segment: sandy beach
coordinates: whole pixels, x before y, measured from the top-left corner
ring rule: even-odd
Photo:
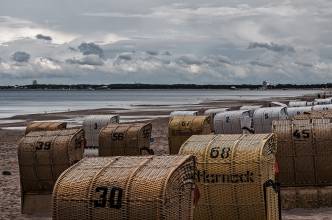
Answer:
[[[40,120],[60,120],[74,118],[79,118],[91,114],[120,114],[120,117],[128,119],[122,122],[127,123],[133,121],[151,121],[153,126],[153,131],[152,136],[154,140],[151,147],[157,155],[168,154],[168,141],[167,136],[168,120],[168,116],[171,110],[164,106],[145,106],[141,110],[119,109],[103,109],[76,111],[71,112],[46,114],[20,115],[7,119],[8,123],[0,124],[0,169],[1,173],[0,190],[0,219],[51,219],[49,218],[22,215],[20,209],[20,186],[18,166],[17,155],[17,142],[24,134],[23,128],[29,121]],[[236,109],[243,105],[267,105],[272,101],[287,101],[283,98],[275,99],[250,101],[226,101],[203,103],[196,105],[184,106],[185,109],[189,109],[198,110],[202,112],[206,109],[216,107],[228,107]],[[332,208],[326,208],[314,210],[303,210],[299,209],[286,211],[283,211],[283,219],[291,220],[294,219],[320,219],[325,220],[332,219]],[[9,171],[11,175],[4,175],[4,171]],[[13,123],[9,120],[18,120]],[[164,109],[159,111],[155,109]]]

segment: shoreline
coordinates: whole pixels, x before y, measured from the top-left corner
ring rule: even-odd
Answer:
[[[213,108],[229,108],[232,110],[236,110],[245,105],[257,105],[268,106],[272,102],[280,102],[284,103],[296,99],[309,100],[315,98],[317,93],[306,94],[306,95],[290,97],[285,97],[285,96],[254,99],[244,100],[240,95],[238,99],[205,100],[194,103],[174,104],[135,104],[130,107],[122,108],[106,107],[100,108],[84,109],[64,111],[27,114],[20,114],[9,117],[0,118],[0,129],[8,127],[17,127],[26,126],[26,124],[32,121],[57,120],[68,120],[94,114],[117,114],[125,118],[130,116],[131,118],[130,122],[134,122],[136,118],[137,121],[149,119],[154,120],[156,116],[165,117],[169,116],[170,112],[178,110],[193,110],[198,111],[201,115],[206,109]],[[14,122],[19,121],[21,122]]]
[[[17,92],[13,91],[0,93],[0,120],[26,119],[30,117],[35,118],[38,116],[43,116],[48,115],[50,119],[65,116],[64,118],[69,118],[65,115],[85,115],[84,111],[95,112],[103,112],[115,114],[120,113],[125,115],[129,112],[135,112],[142,114],[140,112],[149,110],[151,112],[156,111],[167,112],[178,110],[223,107],[233,107],[237,105],[271,101],[285,101],[305,96],[312,96],[323,91],[319,90],[288,90],[290,91],[279,90],[275,91],[271,90],[259,91],[241,90],[237,91],[227,90],[183,90],[179,91],[163,90],[166,92],[141,91],[113,91],[98,92],[82,91],[78,92],[72,91],[58,91],[38,92],[40,91]]]

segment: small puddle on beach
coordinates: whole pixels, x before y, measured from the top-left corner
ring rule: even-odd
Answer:
[[[1,120],[0,118],[0,125],[4,125],[7,127],[0,127],[0,129],[7,130],[25,130],[26,126],[17,126],[18,123],[24,123],[27,121],[25,120],[15,120],[7,119]],[[12,127],[11,125],[12,123]]]
[[[0,124],[7,124],[22,123],[26,121],[24,120],[15,120],[7,119],[1,120],[0,118]]]
[[[27,128],[24,126],[14,126],[12,127],[1,127],[0,129],[5,130],[24,130]]]

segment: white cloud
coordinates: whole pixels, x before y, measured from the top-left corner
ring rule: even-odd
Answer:
[[[52,60],[47,58],[39,57],[34,60],[34,63],[35,65],[40,67],[42,71],[52,70],[55,71],[53,70],[61,71],[62,69],[60,64],[56,62],[55,62]]]
[[[12,65],[14,63],[2,62],[0,66],[0,74],[11,74],[17,78],[32,79],[38,77],[66,77],[79,79],[81,75],[90,76],[95,79],[112,79],[112,82],[133,82],[132,80],[144,82],[157,82],[172,83],[179,83],[183,82],[192,83],[196,82],[217,84],[220,83],[242,83],[246,82],[259,83],[264,80],[268,79],[273,82],[286,82],[297,77],[299,82],[304,82],[309,79],[315,82],[322,80],[332,79],[327,73],[331,69],[331,65],[323,62],[313,64],[313,66],[298,64],[293,62],[295,54],[291,56],[284,56],[268,50],[261,57],[257,57],[255,62],[250,60],[232,61],[229,57],[209,56],[197,56],[193,54],[177,55],[166,58],[162,53],[152,56],[143,51],[134,53],[120,54],[114,58],[109,57],[104,59],[103,63],[96,63],[90,56],[101,59],[94,55],[90,55],[81,59],[72,59],[78,62],[68,62],[57,60],[53,60],[46,58],[37,58],[24,65]],[[300,77],[306,74],[305,79]]]
[[[112,12],[88,12],[81,14],[85,16],[98,17],[125,18],[164,18],[188,20],[192,18],[203,17],[207,18],[214,17],[242,17],[260,15],[272,15],[288,17],[294,17],[299,15],[305,13],[305,9],[298,9],[293,6],[288,4],[276,5],[268,5],[261,7],[251,7],[246,4],[241,4],[234,7],[216,6],[204,7],[187,7],[187,5],[181,4],[174,4],[170,5],[152,8],[149,13],[136,14],[132,13]]]
[[[75,58],[75,57],[71,59],[67,59],[66,62],[70,64],[86,65],[93,66],[100,66],[104,64],[103,58],[102,60],[98,55],[91,54],[91,55],[82,56],[81,58]]]
[[[194,74],[197,74],[201,72],[201,67],[198,65],[194,64],[189,66],[189,71]]]
[[[54,43],[60,44],[69,42],[77,37],[75,34],[67,33],[51,30],[45,27],[43,27],[32,22],[22,19],[5,16],[0,16],[0,44],[4,44],[4,43],[21,39],[28,38],[35,38],[36,35],[40,34],[44,34],[52,37]]]

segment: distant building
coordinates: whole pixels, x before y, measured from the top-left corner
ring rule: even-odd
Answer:
[[[96,88],[99,90],[105,90],[109,89],[109,87],[105,85],[101,86]]]
[[[270,84],[269,85],[268,81],[263,81],[262,84],[262,89],[264,90],[268,89],[268,88]]]
[[[38,84],[37,80],[33,80],[32,85],[38,85]]]

